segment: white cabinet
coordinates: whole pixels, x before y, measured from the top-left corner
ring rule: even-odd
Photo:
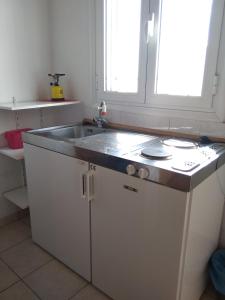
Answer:
[[[86,162],[41,148],[25,144],[25,158],[27,177],[30,207],[32,230],[32,237],[35,242],[48,251],[86,279],[90,281],[91,277],[90,270],[90,207],[89,203],[83,195],[83,176],[88,170],[88,163]]]
[[[95,197],[92,203],[92,216],[91,220],[92,234],[92,278],[93,284],[116,300],[147,300],[151,299],[164,300],[177,300],[178,279],[180,275],[180,258],[182,249],[188,198],[186,193],[165,187],[101,167],[95,166],[94,182],[95,188]]]
[[[92,246],[92,281],[94,285],[116,300],[147,300],[151,299],[158,300],[199,300],[207,282],[207,263],[213,251],[217,248],[223,209],[224,197],[215,172],[192,191],[188,193],[183,192],[150,182],[142,180],[98,166],[91,165],[91,169],[95,169],[94,176],[94,189],[95,193],[91,210]]]
[[[207,262],[218,243],[224,201],[224,197],[215,172],[189,193],[183,192],[92,164],[38,147],[25,144],[25,155],[33,240],[78,273],[88,280],[115,300],[199,300],[207,281]]]

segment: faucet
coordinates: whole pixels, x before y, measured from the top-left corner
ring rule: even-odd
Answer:
[[[105,101],[103,101],[99,104],[101,105],[97,107],[98,111],[98,116],[93,119],[93,120],[97,125],[98,127],[103,128],[101,127],[106,127],[108,123],[108,122],[103,116],[107,115],[107,107]]]

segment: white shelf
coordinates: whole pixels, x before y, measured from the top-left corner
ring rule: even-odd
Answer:
[[[0,103],[0,110],[17,111],[21,110],[36,109],[52,107],[58,107],[63,106],[74,105],[80,103],[80,101],[76,100],[55,101],[50,101],[45,100],[41,101],[34,101],[20,102],[12,103],[14,102],[4,103]]]
[[[11,191],[5,193],[4,196],[6,199],[13,203],[17,206],[21,208],[21,209],[25,209],[29,206],[28,203],[28,197],[27,188],[24,186]]]
[[[0,154],[1,154],[16,160],[23,160],[24,158],[24,151],[23,147],[22,149],[11,149],[7,147],[2,147],[4,148],[0,148]]]

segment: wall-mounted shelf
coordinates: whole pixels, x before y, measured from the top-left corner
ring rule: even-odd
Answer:
[[[10,111],[14,111],[16,112],[22,110],[41,109],[48,108],[61,107],[79,104],[81,102],[77,100],[69,100],[53,102],[54,101],[41,100],[43,101],[34,101],[20,102],[16,101],[8,103],[0,103],[0,110]],[[4,197],[11,202],[22,209],[26,209],[29,205],[28,204],[28,199],[27,188],[28,187],[24,186],[4,193]],[[0,154],[4,155],[13,159],[23,162],[24,156],[24,149],[11,149],[7,147],[2,147],[0,150]],[[25,167],[24,170],[24,182],[26,185],[25,172]]]
[[[44,100],[40,101],[33,101],[21,102],[17,102],[13,103],[13,102],[4,103],[0,103],[0,110],[16,111],[23,110],[36,109],[45,108],[56,107],[74,105],[80,103],[80,101],[76,100],[55,101],[51,101]]]
[[[11,149],[7,147],[2,147],[4,148],[0,148],[0,154],[1,154],[16,160],[23,160],[24,158],[24,151],[23,147],[22,149]]]
[[[28,201],[27,187],[25,186],[18,188],[14,190],[4,193],[4,197],[11,202],[22,209],[26,209],[29,206]]]

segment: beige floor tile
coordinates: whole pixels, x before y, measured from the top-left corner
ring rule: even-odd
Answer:
[[[62,300],[67,299],[71,297],[77,293],[82,288],[88,283],[80,277],[69,269],[59,262],[54,260],[47,264],[31,274],[24,278],[24,280],[31,288],[33,290],[37,293],[42,300]]]
[[[0,300],[38,300],[38,298],[24,283],[20,282],[19,282],[14,285],[0,294]]]
[[[20,221],[18,221],[5,226],[4,226],[0,228],[0,252],[1,252],[13,246],[31,236],[31,233],[30,228]]]
[[[7,288],[11,285],[19,280],[19,278],[1,261],[0,262],[0,292]]]
[[[71,298],[71,300],[108,300],[112,299],[108,297],[96,289],[91,285],[88,285],[88,286],[82,289],[78,294]]]
[[[53,259],[49,254],[33,243],[31,239],[29,239],[1,253],[0,255],[3,261],[15,272],[21,277],[23,277],[27,275],[36,269],[40,267],[48,262]]]

